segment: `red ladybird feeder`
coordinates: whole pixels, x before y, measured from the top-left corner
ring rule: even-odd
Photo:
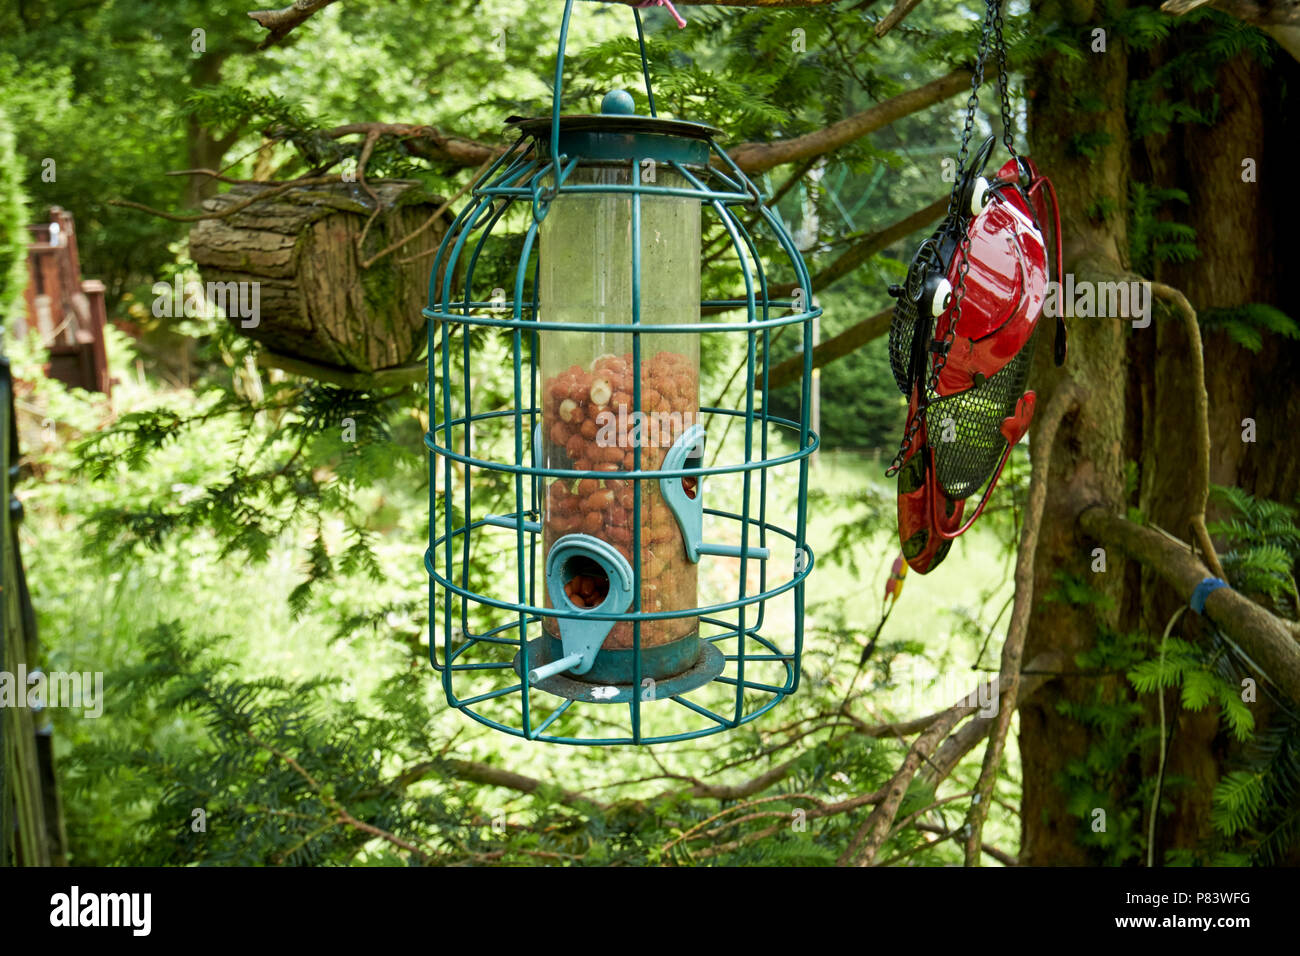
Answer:
[[[898,476],[898,516],[903,555],[913,569],[924,574],[942,562],[953,540],[970,528],[984,510],[1014,446],[1029,429],[1036,395],[1024,387],[1050,278],[1044,225],[1051,219],[1056,273],[1060,275],[1059,218],[1054,188],[1030,160],[1017,155],[1012,143],[998,0],[990,0],[959,159],[959,172],[943,224],[916,251],[904,285],[889,290],[898,299],[890,329],[890,360],[897,385],[909,398],[908,418],[901,447],[888,473]],[[996,140],[988,136],[966,168],[965,162],[985,57],[994,34],[1003,94],[1004,143],[1012,156],[989,183],[982,174]],[[1065,361],[1065,325],[1058,316],[1055,347],[1057,365]],[[984,488],[972,514],[965,516],[966,500]]]

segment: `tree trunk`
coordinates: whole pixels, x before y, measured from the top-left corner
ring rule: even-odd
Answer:
[[[198,117],[192,114],[187,119],[187,153],[189,169],[221,170],[226,152],[238,137],[237,130],[221,136],[200,121]],[[214,86],[220,83],[222,65],[228,54],[213,51],[203,53],[194,60],[190,72],[190,85],[192,89]],[[198,208],[203,201],[217,194],[218,181],[206,176],[191,176],[186,180],[183,205],[189,208]]]
[[[1065,268],[1079,279],[1110,280],[1124,277],[1128,234],[1123,217],[1128,138],[1123,109],[1127,72],[1122,53],[1090,54],[1085,42],[1082,61],[1051,55],[1029,77],[1031,151],[1042,169],[1059,184]],[[1093,319],[1070,321],[1069,360],[1060,371],[1052,367],[1049,349],[1037,349],[1031,379],[1042,408],[1062,381],[1074,380],[1084,395],[1079,413],[1061,424],[1050,469],[1048,497],[1035,562],[1035,595],[1047,595],[1057,587],[1056,574],[1062,570],[1089,576],[1093,556],[1075,529],[1075,515],[1089,502],[1119,502],[1123,491],[1123,429],[1125,418],[1126,333],[1118,321]],[[1058,702],[1091,698],[1094,683],[1086,678],[1061,677],[1048,683],[1020,712],[1020,744],[1023,768],[1022,843],[1019,861],[1026,865],[1081,865],[1091,862],[1078,840],[1079,820],[1068,813],[1058,779],[1068,762],[1082,758],[1089,743],[1086,729],[1058,712]],[[1024,656],[1029,660],[1046,651],[1062,653],[1066,671],[1075,670],[1075,656],[1092,646],[1097,628],[1092,611],[1038,599],[1031,618]],[[1036,3],[1035,14],[1046,21],[1060,17],[1078,26],[1078,36],[1087,39],[1086,24],[1097,18],[1089,3]],[[1125,568],[1116,554],[1108,563],[1106,573],[1095,575],[1096,587],[1118,600]],[[1099,145],[1092,157],[1077,155],[1075,136],[1088,136]],[[1105,108],[1085,112],[1079,104],[1088,97],[1102,97]],[[1030,432],[1031,454],[1037,430]]]
[[[1294,294],[1284,295],[1277,277],[1294,255],[1278,251],[1298,202],[1283,173],[1288,161],[1272,129],[1296,126],[1281,108],[1284,85],[1296,86],[1297,66],[1285,56],[1267,70],[1242,57],[1224,64],[1212,91],[1219,109],[1213,125],[1176,124],[1168,135],[1132,140],[1125,118],[1127,83],[1169,60],[1187,38],[1182,32],[1146,54],[1130,54],[1113,32],[1107,39],[1107,53],[1090,53],[1091,31],[1104,15],[1090,0],[1040,0],[1033,8],[1044,24],[1059,16],[1074,24],[1083,60],[1049,57],[1031,76],[1030,139],[1035,157],[1061,190],[1066,272],[1079,281],[1112,278],[1128,270],[1128,200],[1131,181],[1187,191],[1191,203],[1173,214],[1196,229],[1199,257],[1189,264],[1158,264],[1152,277],[1181,289],[1197,310],[1270,302],[1295,315]],[[1043,395],[1063,373],[1089,391],[1084,407],[1058,440],[1038,561],[1037,593],[1050,592],[1060,571],[1081,576],[1115,601],[1110,613],[1038,602],[1025,654],[1060,650],[1070,656],[1093,645],[1099,623],[1158,636],[1182,601],[1154,575],[1109,549],[1104,575],[1091,571],[1095,543],[1077,531],[1076,516],[1087,504],[1100,503],[1117,512],[1136,505],[1149,522],[1185,540],[1198,498],[1187,485],[1196,453],[1189,387],[1188,339],[1182,324],[1157,307],[1146,330],[1114,317],[1070,321],[1070,360],[1060,374],[1037,363],[1034,385]],[[1258,356],[1233,344],[1224,332],[1207,332],[1204,343],[1213,483],[1241,486],[1257,495],[1291,502],[1300,483],[1294,436],[1300,423],[1300,395],[1287,384],[1300,368],[1300,346],[1268,334]],[[1098,679],[1064,677],[1046,685],[1020,715],[1024,783],[1022,864],[1099,863],[1079,843],[1080,818],[1067,810],[1059,774],[1088,750],[1087,730],[1058,710],[1061,702],[1092,699]],[[1158,820],[1156,860],[1169,848],[1194,848],[1210,835],[1209,804],[1229,748],[1216,711],[1186,712],[1171,691],[1165,706],[1174,727],[1165,775],[1186,781],[1165,793],[1174,808]],[[1106,817],[1140,809],[1144,828],[1150,813],[1136,790],[1157,771],[1151,758],[1112,789]],[[1124,466],[1129,459],[1139,465],[1136,497],[1125,497]],[[1179,632],[1194,640],[1206,632],[1191,614],[1184,616]],[[1260,173],[1256,183],[1242,182],[1242,159],[1253,158]],[[1130,695],[1122,676],[1102,679],[1108,693]],[[1242,418],[1256,419],[1257,442],[1242,442]],[[1158,721],[1153,697],[1147,697],[1150,724]],[[1090,158],[1077,155],[1081,141],[1096,151]]]

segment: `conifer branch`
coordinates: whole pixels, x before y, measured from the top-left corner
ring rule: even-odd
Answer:
[[[292,756],[264,741],[250,730],[245,730],[247,737],[256,745],[281,760],[303,779],[311,790],[334,812],[337,823],[381,839],[419,858],[427,865],[438,862],[431,854],[398,836],[355,817],[334,797]]]

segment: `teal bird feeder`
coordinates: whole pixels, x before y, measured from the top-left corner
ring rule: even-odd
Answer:
[[[805,587],[814,560],[805,543],[809,457],[818,443],[808,424],[814,309],[808,271],[778,215],[721,148],[714,128],[656,115],[639,12],[635,13],[649,112],[640,116],[629,92],[609,92],[598,115],[562,115],[562,76],[572,0],[563,13],[551,116],[507,121],[518,138],[479,179],[434,259],[428,304],[430,427],[425,437],[430,467],[430,655],[450,705],[496,730],[542,742],[607,745],[664,743],[717,733],[756,719],[799,687]],[[763,402],[773,340],[780,334],[801,336],[804,359],[800,420],[775,417]],[[743,364],[742,396],[719,408],[700,405],[700,355],[706,337],[713,350]],[[513,372],[507,393],[479,385],[476,373],[504,356]],[[703,297],[702,240],[718,265],[709,282],[735,291]],[[769,268],[759,252],[781,261]]]

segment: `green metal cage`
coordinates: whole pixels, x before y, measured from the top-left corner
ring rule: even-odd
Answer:
[[[808,270],[779,217],[722,148],[712,127],[657,117],[639,13],[634,10],[650,116],[636,116],[631,95],[613,91],[597,115],[561,115],[562,72],[573,0],[567,0],[561,27],[551,117],[509,121],[519,136],[479,179],[436,253],[428,304],[430,536],[425,562],[430,579],[430,656],[450,705],[502,732],[544,742],[603,745],[664,743],[715,734],[758,718],[799,687],[805,588],[814,560],[805,542],[809,458],[819,443],[808,421],[814,308]],[[706,335],[743,343],[744,400],[729,408],[699,406],[699,345]],[[799,421],[773,416],[764,401],[773,339],[791,327],[802,336],[803,367]],[[715,235],[738,291],[732,298],[704,298],[701,289],[703,221],[722,227]],[[484,361],[513,363],[513,389],[505,396],[476,386],[474,369]],[[784,258],[782,298],[758,251],[760,236]],[[779,597],[792,611],[775,629],[768,606]],[[699,598],[702,570],[713,599]],[[725,445],[733,424],[744,432]]]

